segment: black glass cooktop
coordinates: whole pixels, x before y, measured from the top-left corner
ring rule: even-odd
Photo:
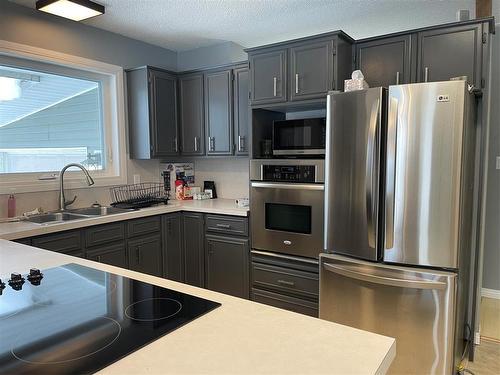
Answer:
[[[50,374],[67,373],[92,373],[112,363],[162,336],[220,306],[218,303],[102,271],[74,264],[43,270],[43,279],[24,277],[21,290],[14,283],[11,287],[4,278],[5,287],[0,289],[0,373],[22,374],[27,373]]]

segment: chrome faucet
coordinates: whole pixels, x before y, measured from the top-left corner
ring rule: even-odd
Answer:
[[[72,200],[66,201],[64,191],[64,174],[67,169],[71,167],[77,167],[81,169],[85,175],[87,183],[90,186],[94,184],[94,181],[87,170],[83,165],[76,163],[70,163],[63,167],[59,175],[60,184],[59,195],[59,207],[60,211],[66,210],[66,206],[71,205],[77,198],[76,194]]]

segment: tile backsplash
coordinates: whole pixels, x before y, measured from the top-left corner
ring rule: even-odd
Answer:
[[[196,185],[203,187],[203,181],[208,180],[215,181],[218,197],[232,199],[249,197],[249,161],[245,158],[215,158],[194,160]],[[42,207],[44,211],[58,210],[58,191],[42,191],[44,192],[16,193],[16,215]],[[111,200],[108,187],[86,187],[82,179],[82,189],[66,189],[66,196],[69,200],[75,195],[79,196],[72,207],[76,208],[89,206],[95,202],[105,205],[109,204]],[[133,174],[140,174],[142,182],[160,182],[160,163],[155,160],[129,160],[128,165],[128,182],[133,184]],[[7,204],[8,194],[0,194],[0,218],[7,217]]]

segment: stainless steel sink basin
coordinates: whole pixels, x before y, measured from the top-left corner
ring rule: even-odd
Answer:
[[[53,212],[51,213],[47,213],[38,215],[30,216],[27,221],[39,224],[45,224],[56,223],[74,220],[86,218],[88,216],[79,215],[67,212]]]
[[[70,209],[65,212],[81,215],[90,216],[103,216],[128,212],[132,211],[128,209],[117,208],[113,207],[101,206],[99,207],[88,207],[84,208]]]

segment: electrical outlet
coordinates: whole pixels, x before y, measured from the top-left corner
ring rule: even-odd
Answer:
[[[134,184],[137,184],[141,182],[141,176],[138,174],[134,174],[133,176],[133,180]]]
[[[497,156],[496,159],[496,169],[499,170],[500,170],[500,156]]]

